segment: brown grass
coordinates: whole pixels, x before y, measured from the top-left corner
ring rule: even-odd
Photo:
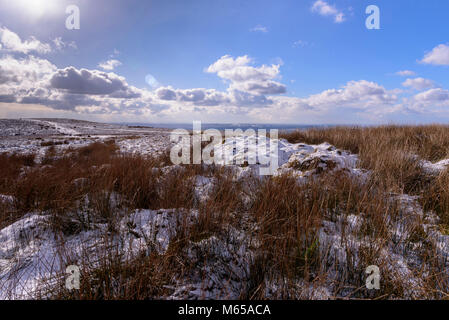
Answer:
[[[313,129],[283,133],[279,136],[291,142],[300,142],[316,144],[324,142],[329,142],[337,147],[359,155],[360,166],[373,172],[372,178],[383,189],[388,189],[393,192],[416,193],[423,189],[430,182],[427,176],[423,171],[421,164],[417,161],[416,156],[424,160],[435,161],[447,158],[449,154],[449,127],[437,125],[429,126],[399,126],[361,127],[339,127],[323,129]]]
[[[286,279],[285,285],[278,293],[278,298],[293,298],[290,287],[295,287],[295,282],[301,279],[310,284],[325,278],[332,269],[327,260],[326,253],[320,252],[318,242],[318,230],[322,227],[322,220],[337,221],[339,217],[344,217],[348,215],[358,215],[363,212],[365,223],[360,231],[359,237],[369,236],[374,239],[388,239],[388,233],[385,217],[390,216],[395,216],[397,208],[382,194],[368,185],[363,184],[343,172],[335,172],[316,179],[311,179],[304,183],[298,185],[295,179],[287,176],[266,179],[261,185],[252,210],[261,227],[259,236],[261,241],[260,254],[256,262],[257,270],[255,276],[259,278],[259,282],[268,280],[279,281],[276,277],[280,275]],[[364,270],[360,266],[355,268],[352,260],[349,254],[345,266],[341,265],[341,274],[352,275],[338,280],[343,284],[361,285],[364,278]],[[376,254],[372,252],[367,259],[367,266],[374,263]],[[259,287],[264,284],[258,283]]]
[[[372,171],[371,179],[375,182],[379,189],[388,192],[404,193],[420,195],[424,194],[425,206],[427,210],[435,210],[445,217],[448,208],[446,204],[449,194],[446,185],[447,174],[443,173],[438,177],[432,177],[425,173],[419,160],[436,161],[449,158],[449,126],[438,125],[418,126],[390,126],[375,127],[337,127],[333,128],[300,130],[292,132],[283,133],[279,136],[291,142],[300,142],[316,144],[324,142],[328,142],[339,148],[358,154],[360,161],[360,167]]]
[[[398,203],[391,201],[391,193],[417,195],[426,211],[435,211],[441,219],[442,230],[449,230],[449,171],[433,176],[424,172],[419,159],[435,161],[449,157],[449,126],[403,127],[396,126],[313,129],[284,133],[279,136],[293,142],[316,144],[328,142],[339,148],[358,154],[360,161],[359,166],[371,172],[369,179],[363,183],[342,171],[321,173],[315,178],[299,183],[290,176],[271,177],[263,179],[249,178],[244,182],[235,180],[228,168],[187,165],[169,169],[160,169],[169,164],[167,151],[158,157],[133,156],[120,154],[114,141],[93,144],[61,155],[51,146],[41,165],[34,164],[34,156],[0,155],[0,165],[3,173],[0,179],[0,193],[15,196],[15,201],[12,208],[0,200],[0,210],[4,213],[0,221],[0,226],[5,226],[29,211],[54,213],[54,229],[65,234],[73,234],[89,227],[90,222],[108,223],[112,232],[117,216],[136,209],[194,209],[199,211],[198,221],[192,226],[180,225],[177,237],[171,243],[168,251],[161,255],[154,252],[122,262],[120,250],[111,250],[92,273],[92,266],[85,265],[81,290],[74,295],[62,289],[56,294],[56,298],[91,299],[149,299],[170,294],[166,286],[197,266],[186,263],[185,250],[189,243],[226,233],[229,226],[241,227],[243,216],[251,221],[258,244],[254,251],[254,259],[250,264],[251,274],[242,298],[265,298],[264,286],[269,282],[283,280],[276,298],[297,298],[295,284],[302,279],[306,285],[322,283],[335,269],[340,276],[335,279],[333,294],[350,298],[400,298],[405,290],[397,278],[385,276],[381,291],[370,292],[362,288],[366,277],[364,267],[378,264],[384,274],[388,274],[387,263],[379,258],[379,252],[392,239],[388,227],[399,215]],[[373,241],[363,248],[358,256],[352,251],[343,227],[342,246],[348,251],[345,264],[337,264],[318,244],[318,233],[324,221],[335,222],[350,215],[363,216],[363,224],[356,236],[360,239],[368,236]],[[444,294],[443,284],[447,282],[440,263],[433,255],[434,249],[429,245],[420,251],[423,261],[431,266],[432,274],[421,273],[430,292],[436,288]],[[204,203],[197,202],[193,183],[198,175],[214,178],[215,184],[209,198]],[[427,237],[419,221],[414,221],[410,228],[412,235],[408,240],[412,243],[424,241]],[[79,211],[90,212],[87,220]]]

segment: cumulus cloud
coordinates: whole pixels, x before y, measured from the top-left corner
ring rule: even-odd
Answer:
[[[156,90],[156,94],[159,99],[168,101],[172,101],[177,100],[177,96],[176,92],[173,88],[169,87],[161,87]]]
[[[388,90],[376,83],[363,80],[359,81],[350,81],[345,85],[338,89],[334,89],[326,90],[320,93],[311,95],[303,98],[299,97],[277,96],[270,97],[271,104],[267,104],[262,108],[250,109],[249,114],[258,120],[267,122],[276,121],[291,122],[291,119],[296,119],[297,122],[308,123],[315,123],[325,121],[329,121],[330,116],[336,123],[340,122],[345,123],[352,121],[359,121],[363,119],[366,121],[376,121],[391,113],[400,112],[404,109],[394,92]]]
[[[441,88],[433,88],[426,91],[417,94],[411,98],[406,100],[407,108],[416,112],[425,113],[440,112],[443,110],[447,111],[449,107],[449,91]]]
[[[230,103],[230,96],[226,93],[220,92],[214,89],[188,89],[186,90],[178,90],[177,95],[179,101],[186,102],[192,102],[196,105],[201,106],[211,106],[226,105]]]
[[[248,65],[251,61],[251,60],[247,55],[238,57],[234,59],[234,58],[229,55],[225,55],[208,67],[206,71],[210,73],[217,73],[221,71],[231,70],[237,67],[244,66]]]
[[[50,80],[51,86],[56,89],[62,89],[69,93],[97,95],[108,95],[125,93],[129,91],[130,89],[124,78],[112,73],[107,73],[96,70],[81,69],[79,70],[73,67],[69,67],[57,70],[52,76]]]
[[[397,101],[397,96],[393,93],[389,92],[382,86],[376,83],[363,80],[358,81],[351,81],[339,89],[332,89],[326,90],[318,94],[312,95],[302,101],[314,109],[325,109],[334,108],[339,106],[362,109],[381,107],[385,105],[391,105]]]
[[[38,45],[32,42],[34,38],[28,41],[18,41],[12,32],[6,32],[2,27],[1,47],[11,53],[5,54],[0,57],[0,102],[34,105],[42,105],[57,110],[65,110],[83,113],[108,114],[162,114],[168,109],[168,105],[161,104],[151,92],[130,86],[123,77],[113,73],[108,73],[98,70],[78,69],[74,67],[58,68],[48,60],[31,55],[30,52],[48,52],[40,50]],[[56,38],[53,42],[54,49],[62,49],[71,45],[65,42],[60,38]],[[14,54],[16,53],[26,54],[25,58]]]
[[[341,108],[353,108],[375,114],[390,109],[397,99],[395,95],[376,83],[365,81],[351,81],[341,88],[328,90],[305,98],[278,96],[276,94],[285,92],[285,86],[275,80],[279,75],[280,65],[270,65],[252,66],[252,60],[247,56],[236,57],[224,56],[209,66],[205,71],[216,74],[230,84],[226,91],[204,88],[176,89],[170,86],[159,87],[154,91],[136,88],[129,85],[124,78],[114,73],[71,67],[59,69],[48,61],[31,56],[22,59],[6,56],[0,60],[0,102],[15,102],[25,104],[45,105],[56,110],[68,110],[82,113],[101,114],[167,115],[173,117],[199,112],[206,115],[230,114],[243,117],[252,116],[268,120],[266,113],[285,117],[285,121],[305,112],[317,115]]]
[[[280,94],[286,92],[286,86],[273,80],[279,76],[280,64],[276,65],[255,67],[248,65],[253,61],[247,56],[243,56],[235,58],[228,55],[225,55],[208,67],[206,71],[210,73],[216,73],[221,78],[230,81],[230,89],[259,95]]]
[[[31,37],[27,40],[23,41],[17,34],[10,30],[5,27],[0,27],[0,37],[1,49],[6,51],[22,53],[27,54],[33,52],[44,54],[51,52],[51,47],[49,44],[41,42],[34,37]]]
[[[15,90],[20,90],[18,89],[26,90],[40,85],[40,83],[46,81],[50,74],[54,72],[57,68],[47,60],[38,58],[33,56],[29,56],[25,58],[17,59],[10,55],[4,55],[0,60],[0,84],[6,85]],[[2,90],[6,90],[6,88],[2,86]]]
[[[111,112],[115,109],[139,104],[143,107],[151,104],[151,96],[147,93],[128,85],[124,79],[112,73],[105,73],[97,70],[77,69],[73,67],[59,69],[47,60],[31,56],[24,58],[18,58],[8,55],[0,58],[0,94],[2,102],[15,102],[25,104],[38,104],[61,110],[75,110],[80,106],[101,106],[103,110]]]
[[[195,88],[193,89],[174,89],[171,87],[160,87],[155,92],[157,97],[162,100],[167,101],[171,101],[186,102],[191,103],[197,106],[223,106],[231,104],[233,99],[231,94],[227,92],[221,92],[214,89]]]
[[[413,71],[409,70],[402,70],[397,72],[396,71],[396,75],[405,77],[414,76],[417,74]]]
[[[345,14],[334,6],[329,4],[328,2],[320,0],[316,0],[318,1],[315,1],[311,8],[312,12],[315,12],[323,16],[330,16],[334,18],[334,22],[337,23],[341,23],[345,21]]]
[[[410,78],[403,82],[402,84],[404,87],[408,87],[412,88],[416,90],[423,90],[434,87],[436,85],[435,84],[432,80],[426,79],[420,77],[418,78],[410,79]]]
[[[421,61],[422,63],[436,65],[449,65],[449,44],[441,44],[434,48],[433,48],[431,52],[427,53]]]
[[[231,85],[231,88],[241,91],[246,92],[254,93],[260,95],[282,94],[286,92],[286,87],[282,84],[271,80],[259,81],[253,81],[249,80],[251,81],[247,81],[240,83]]]
[[[276,65],[255,67],[248,65],[253,62],[247,55],[234,58],[227,55],[222,57],[205,69],[207,73],[214,73],[229,83],[227,91],[223,92],[213,89],[198,88],[188,89],[175,89],[171,87],[160,87],[154,92],[157,99],[169,102],[176,102],[198,106],[219,106],[225,108],[229,111],[233,108],[248,107],[260,107],[272,103],[272,100],[265,95],[283,93],[287,90],[284,85],[273,80],[279,76],[279,69],[280,65]]]
[[[167,117],[166,119],[179,119],[179,117],[214,117],[215,121],[220,121],[225,115],[227,120],[234,119],[257,119],[261,121],[278,121],[291,122],[294,118],[298,122],[318,121],[335,117],[340,120],[346,116],[351,116],[351,119],[383,117],[388,114],[410,110],[426,112],[449,110],[449,91],[436,87],[431,80],[413,77],[414,73],[408,70],[401,70],[396,74],[409,77],[403,82],[403,86],[423,91],[413,95],[407,90],[387,90],[380,84],[366,80],[350,81],[339,88],[331,89],[304,97],[293,97],[279,94],[286,93],[286,86],[281,83],[281,61],[266,65],[257,64],[247,55],[235,57],[225,55],[206,67],[204,71],[216,75],[228,85],[227,89],[222,91],[210,88],[192,88],[182,89],[165,86],[155,85],[150,89],[140,89],[129,85],[124,77],[112,72],[72,67],[59,68],[48,60],[34,56],[39,50],[36,44],[30,45],[34,38],[23,41],[0,41],[0,45],[6,53],[0,57],[0,102],[5,103],[43,105],[56,110],[93,114],[150,116]],[[70,46],[60,38],[55,38],[52,47],[58,50]],[[116,63],[109,63],[106,68],[115,67]]]
[[[104,70],[108,71],[112,71],[113,70],[117,67],[122,65],[122,64],[119,60],[113,59],[112,59],[99,63],[99,65],[98,66]]]
[[[441,88],[435,88],[418,94],[414,96],[414,100],[420,102],[449,102],[449,91]]]

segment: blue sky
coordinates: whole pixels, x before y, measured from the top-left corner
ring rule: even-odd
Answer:
[[[0,117],[66,117],[113,122],[189,122],[193,120],[209,122],[302,123],[306,124],[329,123],[353,124],[445,122],[449,120],[449,47],[447,14],[449,3],[444,1],[324,0],[281,1],[179,0],[161,1],[77,0],[0,0]],[[376,5],[380,10],[380,30],[368,30],[364,24],[367,17],[365,10],[368,5]],[[66,6],[74,3],[80,10],[80,30],[66,29]]]

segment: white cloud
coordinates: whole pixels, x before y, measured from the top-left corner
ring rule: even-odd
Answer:
[[[412,88],[416,90],[423,90],[431,88],[435,86],[435,84],[432,80],[426,79],[420,77],[418,78],[410,79],[410,78],[403,82],[402,84],[404,87],[408,87]]]
[[[251,32],[259,32],[266,33],[268,32],[268,28],[264,26],[260,25],[258,25],[250,29]]]
[[[280,64],[268,66],[264,65],[257,67],[250,66],[251,60],[248,56],[242,56],[235,59],[228,55],[222,57],[214,63],[208,67],[206,71],[210,73],[216,73],[221,78],[230,81],[230,89],[261,95],[270,94],[278,94],[286,92],[286,86],[273,80],[279,76]]]
[[[311,8],[312,12],[315,12],[323,16],[331,16],[334,18],[334,22],[337,23],[341,23],[345,21],[346,20],[345,15],[342,11],[338,9],[334,6],[329,4],[328,2],[320,0],[316,0],[318,1],[315,1]]]
[[[272,104],[272,100],[259,92],[260,91],[266,91],[268,88],[255,88],[250,86],[254,85],[250,82],[245,82],[244,85],[249,87],[236,89],[235,87],[230,86],[226,92],[222,92],[214,89],[195,88],[191,89],[175,89],[169,86],[167,87],[160,87],[154,92],[158,99],[165,101],[175,101],[183,104],[190,103],[195,106],[214,106],[222,108],[261,107]],[[259,86],[260,83],[253,84]]]
[[[434,88],[428,90],[424,92],[420,92],[411,98],[406,101],[407,108],[416,112],[419,112],[424,114],[439,113],[443,111],[447,112],[449,108],[449,91],[441,88]]]
[[[220,92],[214,89],[206,89],[198,88],[196,89],[192,89],[178,90],[177,93],[178,100],[182,102],[191,102],[196,105],[203,106],[212,106],[225,105],[230,103],[230,99],[227,93]]]
[[[250,58],[247,55],[238,57],[235,59],[229,55],[225,55],[218,60],[207,68],[206,72],[212,73],[216,73],[222,71],[231,70],[237,67],[241,66],[245,66],[252,62]]]
[[[190,103],[195,106],[212,106],[229,107],[233,105],[245,105],[247,106],[251,104],[251,100],[237,100],[235,92],[221,92],[214,89],[195,88],[193,89],[174,89],[170,87],[161,87],[156,90],[156,96],[163,101],[174,101],[182,103]]]
[[[114,59],[110,59],[110,60],[99,63],[99,67],[107,71],[111,71],[115,69],[117,67],[122,65],[122,63],[118,60]]]
[[[0,88],[0,92],[4,92],[10,90],[27,90],[40,85],[42,81],[47,81],[52,73],[58,69],[55,66],[47,60],[34,57],[35,56],[29,56],[25,58],[17,59],[10,55],[4,55],[0,60],[0,85],[4,85]]]
[[[68,93],[94,95],[110,95],[115,97],[128,98],[134,97],[138,94],[126,83],[125,78],[119,76],[113,73],[107,73],[96,70],[81,69],[79,70],[73,67],[66,67],[68,68],[58,70],[51,76],[50,83],[52,88],[63,90]]]
[[[278,122],[291,123],[292,119],[296,119],[296,123],[316,123],[325,121],[335,123],[350,123],[353,121],[375,122],[381,120],[385,115],[403,111],[403,106],[398,103],[398,98],[393,91],[389,91],[377,83],[362,80],[360,81],[350,81],[340,89],[329,89],[317,94],[302,98],[298,97],[278,96],[270,97],[272,103],[262,108],[256,108],[249,111],[251,116],[261,121],[268,122],[274,121]]]
[[[423,92],[422,92],[414,96],[414,100],[420,102],[449,102],[449,91],[441,88],[436,88]]]
[[[297,48],[298,47],[305,47],[309,45],[310,44],[306,41],[300,40],[298,40],[293,43],[293,47]]]
[[[431,52],[427,53],[421,61],[422,63],[436,65],[449,65],[449,44],[441,44],[434,48],[433,48]]]
[[[411,76],[415,76],[417,74],[413,71],[409,70],[402,70],[395,73],[397,74],[395,75],[407,77]]]
[[[23,41],[17,34],[10,30],[5,27],[0,27],[0,42],[2,46],[2,50],[6,50],[12,52],[17,52],[27,54],[30,52],[34,52],[44,54],[51,52],[51,47],[49,44],[43,43],[38,40],[34,37],[31,37],[27,40]]]
[[[263,81],[259,81],[255,80],[256,81],[247,81],[237,84],[235,83],[231,85],[231,88],[237,90],[241,91],[260,95],[281,94],[286,92],[286,86],[278,82],[270,80]]]
[[[316,117],[322,117],[341,108],[353,108],[360,112],[364,110],[369,114],[380,114],[393,107],[396,100],[395,95],[376,83],[365,81],[351,81],[341,88],[328,90],[305,98],[280,96],[274,94],[285,92],[285,86],[273,80],[279,76],[279,65],[251,67],[251,59],[247,56],[236,57],[223,56],[205,70],[215,74],[229,82],[229,88],[224,92],[213,89],[198,88],[186,89],[175,89],[171,87],[160,87],[153,91],[138,89],[127,84],[125,78],[113,73],[70,67],[59,69],[47,60],[31,57],[20,59],[9,56],[0,60],[0,102],[42,105],[58,110],[66,110],[82,114],[109,115],[155,115],[175,118],[180,117],[207,116],[219,121],[226,114],[228,119],[245,119],[249,117],[261,120],[272,117],[276,120],[288,122],[292,119],[307,114]]]
[[[62,37],[58,37],[53,40],[53,43],[56,49],[61,51],[62,50],[66,48],[70,48],[77,49],[77,46],[75,42],[73,41],[66,43],[68,42],[63,41]]]
[[[156,90],[156,94],[159,99],[167,101],[173,101],[177,100],[177,94],[175,90],[171,87],[161,87]]]
[[[335,108],[340,106],[348,108],[356,108],[360,109],[375,108],[380,108],[385,105],[391,105],[397,101],[397,96],[393,93],[388,91],[380,85],[376,83],[363,80],[358,81],[350,81],[340,89],[332,89],[326,90],[318,94],[309,96],[309,97],[303,100],[309,106],[316,109],[324,109]]]
[[[48,60],[31,55],[30,52],[38,52],[36,45],[26,42],[14,40],[0,41],[0,45],[4,49],[7,42],[10,53],[0,56],[0,103],[31,106],[36,105],[46,106],[58,112],[75,112],[79,114],[112,116],[138,119],[143,116],[159,117],[171,120],[199,118],[215,122],[226,121],[246,121],[301,122],[358,121],[362,119],[377,120],[395,113],[401,116],[408,111],[428,113],[437,112],[449,112],[449,91],[436,87],[431,80],[411,77],[414,72],[407,70],[398,71],[398,75],[410,77],[403,82],[403,86],[426,91],[410,96],[410,90],[387,90],[380,84],[364,80],[348,82],[340,88],[330,89],[304,97],[293,97],[279,94],[286,93],[286,87],[281,81],[281,59],[267,65],[256,64],[254,60],[246,55],[235,57],[224,55],[203,70],[218,76],[229,86],[223,92],[212,88],[194,88],[180,89],[169,86],[160,87],[156,80],[149,79],[149,84],[156,84],[150,90],[137,88],[128,84],[125,78],[115,73],[74,67],[58,68]],[[56,38],[51,46],[57,49],[69,46],[60,38]],[[25,54],[18,57],[17,52]]]

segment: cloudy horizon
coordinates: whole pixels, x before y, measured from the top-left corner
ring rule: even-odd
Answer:
[[[243,3],[236,1],[119,1],[77,1],[35,0],[31,6],[26,0],[0,1],[0,118],[63,117],[94,121],[156,123],[187,123],[195,120],[217,123],[348,124],[417,123],[445,122],[449,120],[449,81],[447,75],[449,63],[449,41],[440,25],[444,23],[449,4],[410,4],[404,0],[391,3],[385,0],[375,1],[380,10],[381,30],[368,30],[365,25],[366,14],[365,9],[372,2],[343,0],[327,1],[251,1]],[[80,10],[80,30],[66,29],[67,6],[75,4]]]

